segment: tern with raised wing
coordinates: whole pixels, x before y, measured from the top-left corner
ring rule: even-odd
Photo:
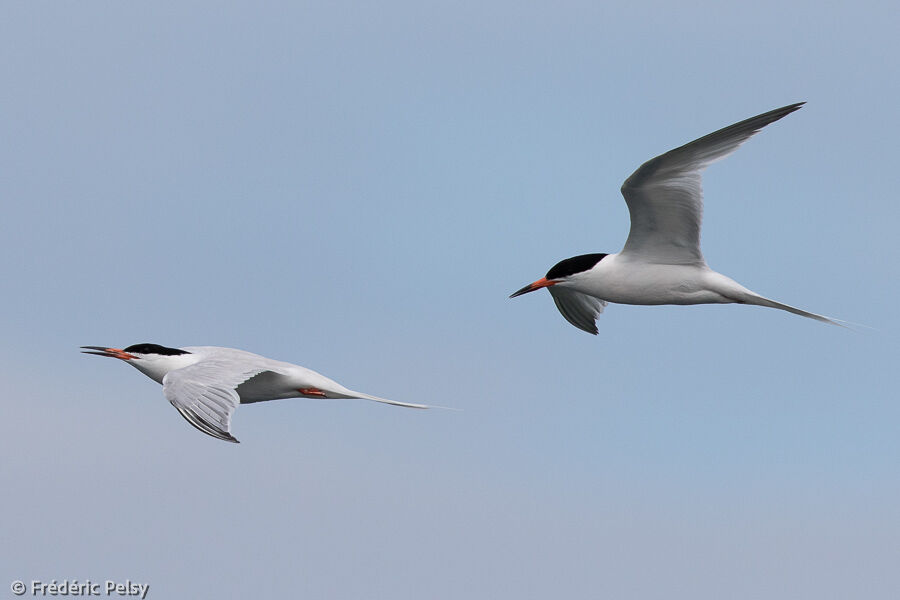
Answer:
[[[624,183],[621,190],[630,212],[631,228],[623,249],[615,254],[586,254],[562,260],[550,269],[545,276],[513,293],[512,298],[546,287],[563,317],[578,329],[597,335],[596,319],[608,303],[640,305],[679,305],[735,303],[770,307],[831,324],[842,325],[838,321],[763,297],[708,267],[699,247],[703,204],[700,172],[708,165],[731,154],[744,142],[764,127],[799,109],[801,102],[767,112],[721,129],[645,162]]]
[[[216,438],[235,443],[239,442],[231,433],[231,417],[238,405],[285,398],[363,399],[405,407],[424,409],[430,406],[394,401],[351,390],[316,372],[298,365],[279,361],[238,349],[211,346],[172,348],[143,342],[123,349],[95,346],[82,346],[85,353],[121,359],[162,385],[165,397],[190,424],[202,432]]]

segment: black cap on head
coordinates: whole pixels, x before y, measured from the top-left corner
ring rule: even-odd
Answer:
[[[604,258],[608,254],[600,253],[581,255],[565,259],[553,266],[546,274],[546,279],[551,280],[561,279],[571,275],[589,270]]]
[[[124,348],[124,352],[144,354],[173,355],[187,354],[190,352],[174,348],[170,348],[150,343],[143,343],[134,345]]]

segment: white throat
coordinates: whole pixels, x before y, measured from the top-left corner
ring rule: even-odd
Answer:
[[[185,354],[171,355],[145,354],[135,354],[138,358],[126,361],[131,365],[152,379],[160,383],[168,372],[186,367],[198,362],[202,359],[199,355],[190,353]]]

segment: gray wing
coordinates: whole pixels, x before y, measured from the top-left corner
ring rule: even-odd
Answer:
[[[702,200],[701,171],[711,163],[727,156],[763,127],[799,109],[805,103],[796,103],[750,118],[707,135],[646,162],[627,179],[621,189],[631,215],[631,229],[621,255],[638,256],[643,261],[665,264],[705,264],[700,247],[700,234],[703,204]]]
[[[169,372],[163,379],[163,391],[166,398],[190,424],[199,430],[215,438],[237,443],[239,441],[230,434],[232,413],[241,401],[236,389],[238,385],[265,370],[261,368],[246,370],[235,370],[233,362],[225,361],[207,360],[196,364]]]
[[[598,315],[602,313],[607,302],[594,297],[556,284],[547,288],[553,298],[557,308],[567,321],[579,329],[595,335],[599,332],[595,322]]]

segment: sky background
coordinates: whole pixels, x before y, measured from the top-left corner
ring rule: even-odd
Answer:
[[[659,2],[5,2],[0,27],[0,326],[0,482],[0,598],[14,579],[149,582],[149,598],[363,598],[876,599],[900,597],[900,404],[897,391],[900,280],[898,132],[900,128],[900,49],[895,2]],[[619,251],[628,232],[628,214],[618,186],[644,160],[734,122],[799,100],[809,103],[707,170],[703,248],[710,265],[766,297],[875,328],[859,333],[755,306],[607,307],[595,338],[565,323],[546,292],[509,301],[508,295],[570,255]],[[361,401],[286,400],[238,408],[232,426],[240,446],[204,437],[178,416],[155,383],[123,363],[78,353],[78,346],[140,344],[233,346],[310,367],[352,388],[397,400],[455,407],[462,411],[416,411]]]

